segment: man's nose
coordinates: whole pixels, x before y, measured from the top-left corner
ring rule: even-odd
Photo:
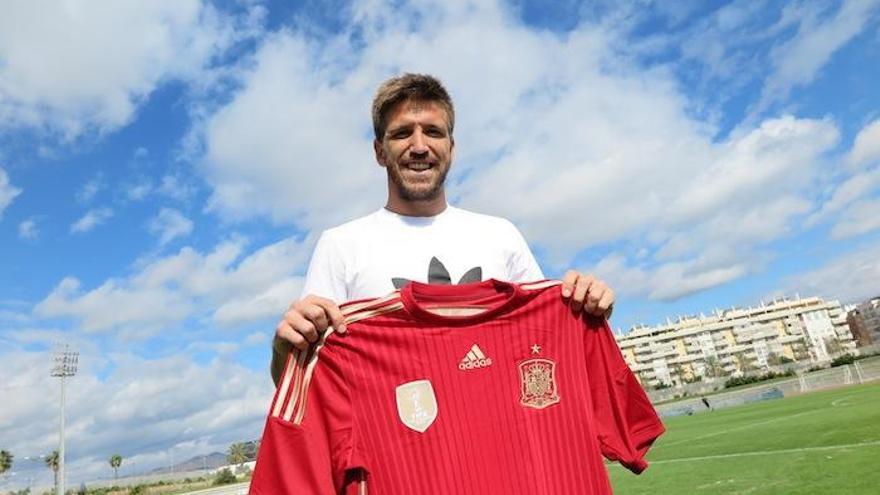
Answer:
[[[411,142],[410,151],[409,149],[411,155],[419,156],[427,154],[428,150],[427,144],[423,134],[417,131],[418,132],[413,133]]]

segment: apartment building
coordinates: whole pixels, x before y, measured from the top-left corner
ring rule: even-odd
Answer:
[[[825,301],[817,297],[799,298],[790,299],[783,298],[755,307],[718,310],[709,315],[681,317],[676,321],[667,321],[665,325],[635,327],[626,334],[617,337],[618,343],[629,366],[645,386],[674,385],[699,379],[708,380],[760,370],[790,361],[810,360],[816,362],[827,361],[840,354],[853,351],[856,345],[847,322],[847,315],[838,301]]]

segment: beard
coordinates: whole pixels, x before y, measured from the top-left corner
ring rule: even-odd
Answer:
[[[397,168],[387,167],[388,175],[400,198],[407,201],[430,201],[438,198],[443,188],[449,169],[448,165],[440,171],[438,175],[433,177],[430,182],[420,182],[416,183],[408,182],[401,174]]]

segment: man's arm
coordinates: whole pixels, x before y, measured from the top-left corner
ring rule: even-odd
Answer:
[[[292,303],[276,326],[270,370],[274,381],[277,383],[288,354],[293,346],[303,351],[322,334],[331,324],[339,333],[345,333],[345,328],[343,316],[335,300],[345,300],[344,271],[334,239],[330,233],[324,232],[316,244],[307,272],[302,297]]]
[[[346,329],[343,315],[336,303],[328,299],[313,295],[309,295],[293,303],[276,327],[275,335],[273,342],[272,362],[270,368],[273,379],[277,385],[288,354],[293,346],[304,351],[323,334],[331,324],[338,333],[344,333]]]

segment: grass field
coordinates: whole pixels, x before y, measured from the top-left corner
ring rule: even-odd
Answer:
[[[648,456],[650,468],[638,477],[618,465],[608,465],[615,493],[628,495],[645,494],[657,495],[672,494],[880,494],[880,382],[806,394],[689,416],[665,419],[667,431],[653,447]]]

